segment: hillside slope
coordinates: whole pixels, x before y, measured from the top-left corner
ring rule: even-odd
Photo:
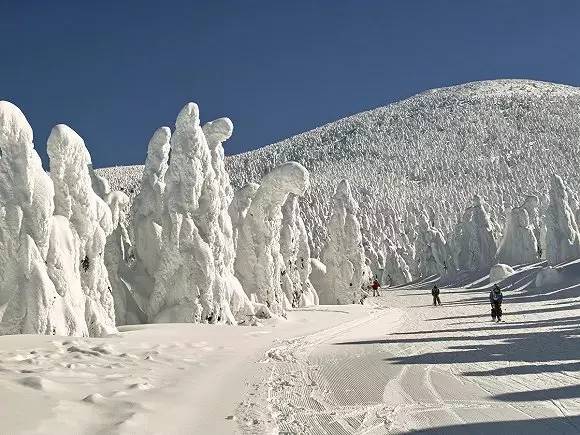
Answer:
[[[250,181],[259,181],[262,176],[278,164],[291,160],[298,161],[312,172],[312,192],[301,202],[307,226],[313,236],[312,244],[316,255],[325,239],[325,223],[329,210],[328,199],[340,178],[349,178],[361,207],[362,224],[369,240],[379,246],[386,228],[390,224],[401,230],[400,220],[407,220],[408,211],[430,207],[444,231],[449,231],[474,194],[478,193],[486,198],[497,220],[501,222],[505,208],[521,204],[525,194],[536,193],[541,197],[546,193],[550,173],[559,173],[574,189],[580,182],[580,88],[527,80],[493,80],[431,90],[399,102],[348,117],[257,150],[228,157],[227,165],[233,185],[237,188]],[[101,173],[111,180],[112,187],[134,193],[138,189],[141,166],[102,169]]]

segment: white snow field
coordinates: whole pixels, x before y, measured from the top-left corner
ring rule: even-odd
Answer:
[[[2,433],[121,434],[274,434],[384,434],[407,433],[447,434],[571,434],[580,432],[580,355],[578,351],[578,328],[580,321],[580,260],[559,267],[560,285],[537,288],[534,283],[543,263],[518,268],[512,276],[499,283],[504,289],[504,323],[490,322],[488,296],[490,282],[486,275],[469,274],[441,284],[443,306],[431,307],[430,283],[382,290],[381,297],[367,299],[364,305],[317,306],[288,311],[288,319],[267,319],[261,327],[233,327],[225,325],[162,324],[119,327],[119,333],[105,338],[68,338],[49,336],[17,335],[0,337],[0,421]]]

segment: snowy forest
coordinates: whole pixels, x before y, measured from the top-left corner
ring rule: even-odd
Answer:
[[[158,128],[151,137],[138,186],[129,193],[126,181],[117,181],[110,170],[94,171],[85,141],[68,125],[55,125],[47,141],[50,166],[46,172],[34,147],[32,128],[19,108],[5,100],[0,103],[0,246],[4,254],[0,259],[0,334],[37,334],[99,337],[114,333],[119,325],[154,323],[215,323],[255,325],[265,318],[283,317],[294,308],[318,304],[362,304],[376,278],[384,289],[423,280],[442,280],[466,271],[485,271],[493,282],[507,278],[516,266],[546,261],[536,280],[539,285],[559,281],[556,265],[580,257],[580,201],[576,189],[555,167],[542,174],[545,183],[531,183],[528,193],[514,192],[514,184],[497,180],[489,190],[486,184],[467,198],[457,188],[446,191],[441,182],[438,196],[432,188],[422,189],[424,195],[404,203],[405,197],[386,203],[371,193],[361,194],[364,185],[389,193],[391,178],[382,175],[386,163],[365,157],[381,170],[358,177],[344,170],[332,183],[319,182],[320,167],[297,159],[271,158],[261,171],[244,156],[228,166],[222,145],[235,133],[232,121],[226,117],[202,124],[198,105],[189,102],[178,114],[174,126]],[[502,174],[510,171],[509,156],[488,161],[499,166]],[[436,178],[437,173],[410,166],[408,171]],[[234,171],[237,188],[230,180]],[[462,177],[445,182],[456,184]]]

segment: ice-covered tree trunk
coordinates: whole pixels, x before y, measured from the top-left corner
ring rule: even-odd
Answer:
[[[104,250],[107,236],[112,232],[111,211],[107,205],[93,190],[88,166],[90,162],[84,142],[78,134],[65,125],[58,125],[52,129],[48,140],[47,149],[50,160],[50,173],[55,189],[55,213],[68,219],[80,242],[79,249],[81,285],[86,298],[85,309],[85,318],[90,336],[102,336],[116,331],[113,298],[106,268],[104,262]]]
[[[557,175],[553,175],[551,181],[551,185],[549,197],[549,205],[546,211],[546,258],[549,264],[554,265],[569,260],[580,257],[580,234],[574,214],[568,202],[568,193],[565,185],[562,179]]]
[[[523,208],[513,208],[506,223],[503,236],[498,249],[497,256],[497,262],[509,265],[516,265],[534,262],[537,258],[538,248],[533,226],[530,223],[527,210]]]
[[[391,240],[387,239],[384,243],[386,252],[384,267],[381,278],[381,286],[391,286],[400,285],[412,281],[412,277],[408,266],[403,258],[399,253],[395,244]]]
[[[302,218],[300,215],[300,209],[297,196],[290,193],[282,209],[282,225],[280,239],[280,251],[282,256],[283,262],[281,281],[282,289],[293,307],[313,305],[317,303],[318,298],[310,282],[309,277],[311,269],[310,260],[310,251],[308,243],[308,235]]]
[[[228,211],[232,224],[232,235],[234,246],[234,250],[237,251],[237,245],[239,230],[245,218],[251,204],[252,199],[260,186],[255,183],[248,183],[234,193],[233,199],[229,206]]]
[[[281,282],[282,290],[291,303],[293,307],[297,307],[299,302],[302,291],[302,287],[297,264],[298,258],[298,237],[297,218],[299,211],[297,197],[293,195],[289,195],[282,208],[282,218],[280,234],[280,252],[283,261],[281,271]]]
[[[290,193],[300,196],[304,194],[309,185],[309,175],[307,170],[299,164],[294,162],[288,162],[275,168],[262,179],[261,184],[254,195],[247,213],[239,229],[238,243],[235,264],[235,272],[248,296],[255,294],[258,301],[265,304],[274,314],[283,315],[284,311],[283,301],[284,297],[280,282],[281,267],[280,242],[280,234],[282,223],[282,207]]]
[[[197,321],[210,322],[216,319],[213,292],[216,273],[212,245],[219,233],[218,218],[220,210],[219,189],[212,164],[210,150],[200,124],[198,105],[189,102],[180,112],[176,121],[176,128],[171,140],[171,158],[166,177],[166,188],[163,196],[162,233],[162,244],[160,261],[156,271],[154,289],[149,301],[149,320],[153,322],[193,322]]]
[[[108,193],[105,199],[111,210],[113,231],[107,239],[105,247],[105,262],[109,275],[109,279],[114,300],[116,323],[118,325],[125,325],[129,322],[133,323],[139,316],[135,309],[136,305],[122,277],[127,268],[132,252],[131,242],[126,228],[124,222],[129,205],[129,198],[125,193],[118,191]]]
[[[133,202],[133,219],[136,257],[143,265],[149,276],[153,278],[159,264],[161,249],[162,215],[163,205],[163,195],[165,188],[165,176],[168,166],[171,133],[169,127],[160,127],[153,135],[148,146],[147,156],[142,177],[140,191]]]
[[[361,290],[368,277],[364,277],[365,263],[364,250],[362,246],[362,239],[359,222],[356,216],[358,205],[352,195],[348,180],[342,180],[338,185],[333,197],[332,213],[327,227],[329,239],[323,252],[323,261],[326,266],[326,288],[331,298],[327,303],[343,304],[358,303],[361,299]]]
[[[205,124],[202,129],[206,137],[211,154],[211,160],[217,186],[217,195],[214,199],[218,202],[217,223],[217,230],[213,239],[210,244],[213,252],[215,267],[215,274],[213,294],[216,313],[216,319],[228,323],[234,323],[253,313],[250,302],[234,274],[235,249],[232,222],[228,211],[234,195],[227,172],[225,168],[223,142],[231,137],[233,130],[233,123],[227,118],[221,118]]]
[[[472,228],[471,237],[469,241],[469,247],[471,256],[470,269],[476,270],[489,268],[494,262],[495,257],[497,250],[497,228],[494,222],[492,222],[486,203],[477,195],[473,199],[474,203],[471,215],[471,224]]]
[[[315,289],[310,280],[310,276],[312,269],[310,258],[311,253],[309,243],[308,233],[303,219],[299,213],[297,218],[298,236],[298,242],[297,263],[302,289],[302,293],[300,298],[299,305],[301,307],[319,304],[319,298]]]

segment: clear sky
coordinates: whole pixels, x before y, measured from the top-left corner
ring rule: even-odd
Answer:
[[[45,142],[53,125],[65,122],[85,138],[95,166],[143,163],[150,134],[161,125],[172,126],[179,109],[190,100],[199,103],[203,122],[228,115],[236,125],[233,138],[225,144],[227,155],[257,148],[357,112],[388,104],[427,89],[477,80],[499,78],[526,78],[580,85],[580,1],[537,0],[401,0],[255,1],[251,0],[161,1],[62,1],[0,0],[0,99],[9,99],[24,111],[35,132],[35,145],[46,164]]]

